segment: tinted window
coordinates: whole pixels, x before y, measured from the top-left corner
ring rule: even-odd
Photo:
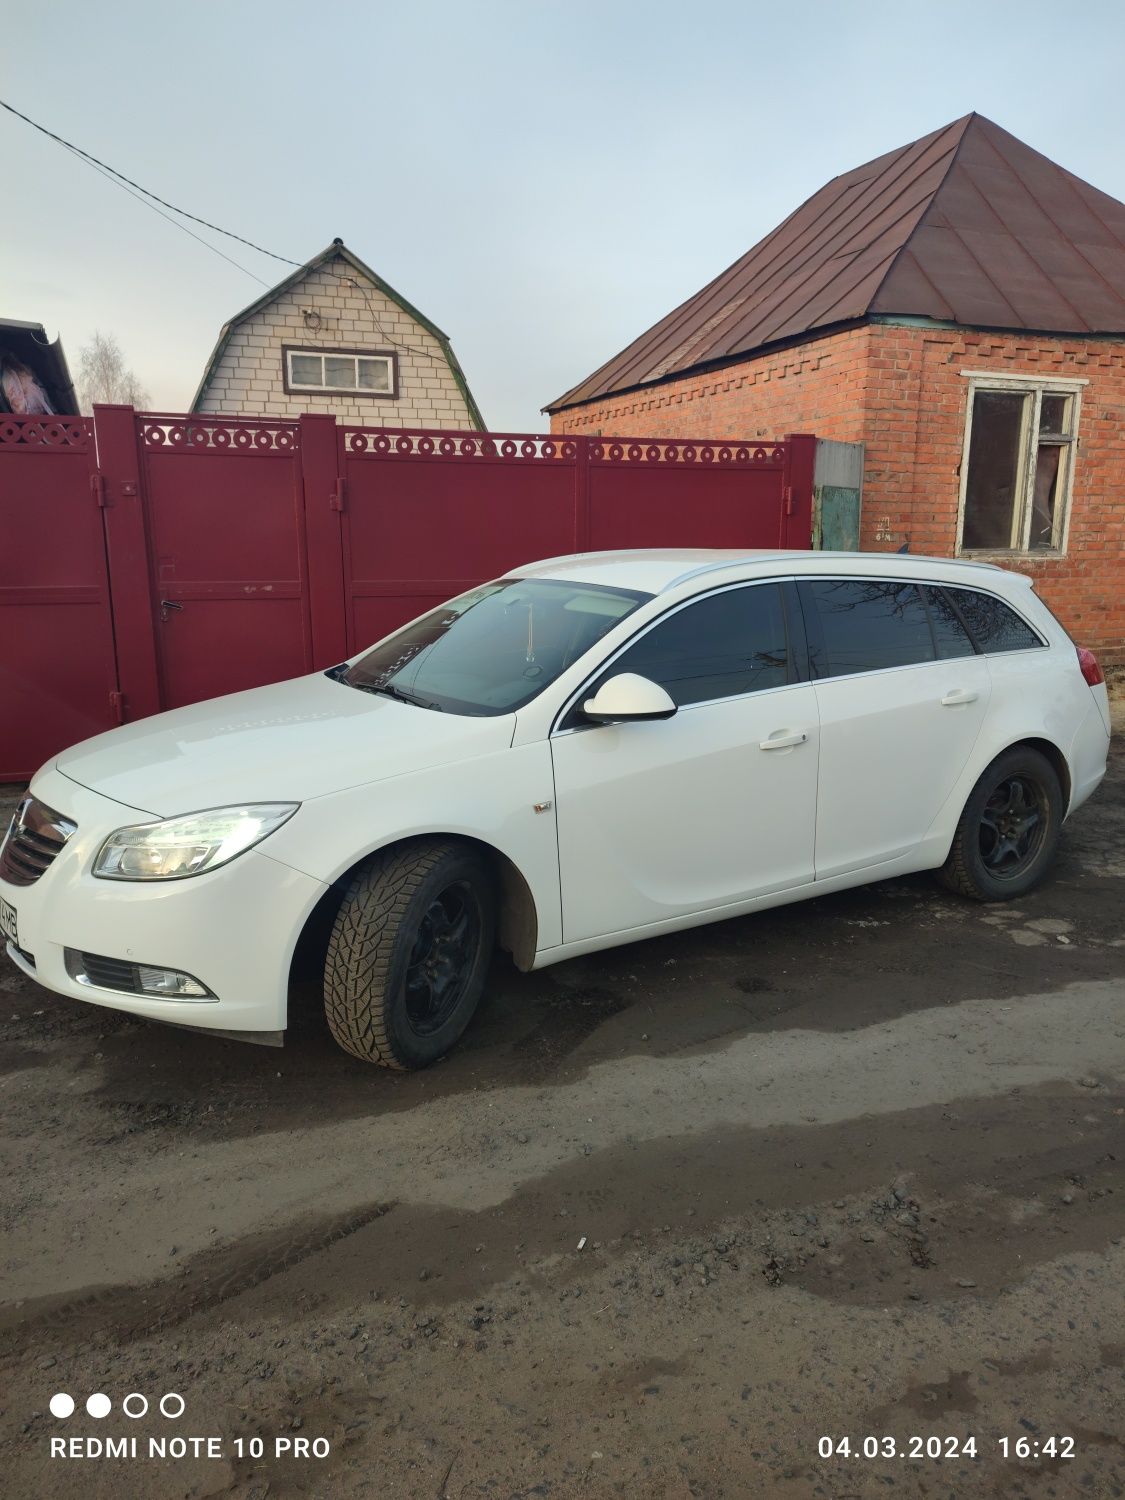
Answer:
[[[1042,646],[1042,642],[1032,629],[1009,607],[996,597],[969,589],[945,588],[944,592],[958,609],[981,652],[992,653],[1020,650]]]
[[[804,596],[814,604],[822,641],[812,649],[819,676],[837,676],[883,669],[933,660],[936,655],[928,615],[920,591],[914,584],[852,579],[807,581],[801,585]]]
[[[659,683],[680,706],[782,686],[788,681],[787,639],[780,589],[775,585],[761,585],[723,592],[681,609],[653,628],[615,661],[606,676],[631,671]]]
[[[931,587],[926,589],[938,654],[943,659],[950,659],[974,655],[974,646],[960,617],[942,590]]]

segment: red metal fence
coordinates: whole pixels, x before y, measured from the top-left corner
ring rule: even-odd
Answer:
[[[68,743],[159,710],[328,666],[447,597],[529,560],[576,551],[645,546],[810,547],[814,438],[749,443],[507,435],[340,426],[326,415],[287,420],[139,414],[128,407],[99,407],[92,418],[0,418],[0,781],[22,779]]]

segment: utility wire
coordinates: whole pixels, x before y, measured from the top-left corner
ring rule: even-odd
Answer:
[[[356,287],[366,299],[374,324],[382,340],[397,350],[413,353],[423,358],[429,359],[438,364],[447,365],[448,361],[444,353],[435,354],[431,351],[396,340],[387,334],[379,320],[374,300],[369,290],[353,276],[341,276],[331,273],[342,284]]]
[[[188,212],[167,201],[32,119],[0,98],[0,107],[22,120],[47,137],[64,147],[128,189],[135,189],[134,197],[138,194],[180,216],[249,247],[269,257],[295,267],[304,263],[277,254],[243,237]],[[216,249],[197,235],[192,236],[209,248]],[[245,267],[231,260],[238,268],[245,271]]]
[[[196,233],[182,224],[137,192],[101,168],[101,166],[91,161],[90,164],[114,185],[120,187],[144,205],[150,208],[171,224],[184,232],[233,266],[246,274],[269,290],[270,284]]]

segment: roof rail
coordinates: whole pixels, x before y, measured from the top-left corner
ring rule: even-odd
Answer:
[[[765,563],[786,559],[821,559],[836,558],[853,560],[857,563],[873,558],[885,561],[900,555],[895,553],[875,552],[828,552],[787,549],[761,549],[755,552],[698,565],[674,577],[663,586],[661,592],[666,592],[692,579],[718,571],[742,567],[755,562]],[[902,561],[909,563],[938,563],[943,566],[953,566],[986,571],[1006,571],[996,563],[975,561],[959,558],[947,558],[929,554],[901,554]]]

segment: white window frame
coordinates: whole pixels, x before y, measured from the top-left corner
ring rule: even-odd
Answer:
[[[968,380],[966,415],[961,463],[956,546],[956,556],[1025,556],[1031,558],[1064,557],[1068,543],[1074,473],[1080,437],[1081,398],[1088,379],[965,369],[959,373]],[[966,548],[963,541],[974,406],[977,391],[991,391],[1033,396],[1025,411],[1018,468],[1019,490],[1013,512],[1011,544],[1008,548]],[[1033,514],[1034,490],[1042,399],[1044,395],[1058,395],[1072,398],[1071,430],[1062,489],[1055,507],[1053,541],[1051,548],[1030,548],[1029,543]]]
[[[292,346],[285,345],[285,383],[288,391],[297,394],[308,393],[324,395],[347,395],[379,399],[395,399],[397,395],[397,368],[393,352]],[[325,373],[324,359],[328,357],[353,360],[355,382],[352,387],[323,384],[309,384],[295,380],[293,372],[293,357],[320,358],[322,381]],[[358,381],[360,361],[371,363],[381,363],[386,367],[388,375],[388,389],[382,390],[359,386]]]

